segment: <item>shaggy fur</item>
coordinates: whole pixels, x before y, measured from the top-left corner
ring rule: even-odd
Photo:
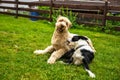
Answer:
[[[88,64],[93,60],[94,56],[95,50],[91,49],[95,47],[92,46],[92,48],[88,41],[92,41],[90,39],[84,36],[74,36],[73,38],[69,40],[71,42],[68,44],[74,46],[74,49],[72,49],[66,53],[66,54],[61,57],[67,60],[64,62],[68,63],[72,63],[76,65],[78,65],[83,64],[83,65],[85,69],[88,73],[90,77],[94,78],[95,76],[95,74],[90,71]]]
[[[47,62],[51,64],[56,63],[54,62],[58,59],[68,51],[72,48],[68,45],[68,40],[67,42],[68,38],[74,37],[73,36],[76,34],[70,34],[68,30],[71,26],[72,25],[68,18],[61,16],[60,15],[57,19],[55,26],[55,29],[52,37],[51,42],[52,45],[47,47],[45,50],[35,50],[34,53],[37,54],[44,54],[50,52],[48,53],[52,53],[50,57]]]

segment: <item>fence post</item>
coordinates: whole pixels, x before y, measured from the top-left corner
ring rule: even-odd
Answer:
[[[15,18],[18,18],[18,0],[16,0],[16,14]]]
[[[52,21],[52,17],[53,11],[53,0],[50,0],[50,5],[51,3],[50,8],[50,21]]]
[[[103,16],[104,14],[103,21],[104,22],[102,22],[104,27],[105,25],[106,27],[106,19],[108,8],[108,1],[106,0],[105,2],[104,11]]]

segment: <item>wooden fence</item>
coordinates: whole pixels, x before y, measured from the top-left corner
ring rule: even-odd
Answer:
[[[39,18],[39,19],[52,21],[52,0],[49,2],[46,3],[48,4],[44,3],[30,2],[20,2],[19,0],[11,1],[3,1],[1,0],[0,3],[14,4],[15,6],[14,7],[0,6],[0,8],[4,9],[8,9],[13,10],[16,12],[12,13],[8,11],[9,12],[0,11],[1,14],[6,14],[15,16],[17,19],[18,16],[30,18]],[[47,14],[50,16],[48,17],[38,16],[34,16],[27,14],[28,15],[24,14],[20,14],[17,12],[22,11],[35,12],[39,12],[41,14]],[[47,6],[51,9],[48,10],[43,10],[30,8],[33,6]],[[28,8],[23,8],[17,7],[20,5],[26,5],[30,7]]]
[[[1,0],[0,3],[16,4],[15,5],[15,7],[12,7],[0,6],[1,9],[8,9],[15,10],[15,13],[5,12],[0,11],[0,13],[5,14],[11,15],[15,15],[16,17],[20,16],[25,17],[31,18],[29,17],[43,19],[47,20],[52,21],[52,17],[53,9],[58,9],[62,7],[62,8],[66,8],[73,12],[78,13],[78,16],[76,17],[80,18],[78,20],[79,23],[86,24],[94,24],[101,25],[105,26],[106,24],[106,20],[109,20],[120,21],[120,17],[118,16],[111,16],[107,15],[107,13],[112,12],[120,12],[120,3],[114,3],[114,4],[108,1],[97,1],[99,2],[91,1],[84,2],[82,1],[52,1],[54,0],[47,1],[31,2],[20,2],[19,0],[11,1],[5,1]],[[38,12],[42,14],[43,12],[43,14],[47,14],[49,15],[48,17],[38,16],[27,15],[23,14],[19,14],[18,11]],[[23,8],[17,7],[20,5],[26,5],[30,7],[33,6],[45,6],[49,7],[49,10],[31,9],[33,8]],[[89,21],[87,22],[81,19],[83,18],[83,17],[88,19],[89,17],[89,19],[93,18],[96,19],[101,20],[101,23],[97,24],[99,23],[93,22],[89,22]]]

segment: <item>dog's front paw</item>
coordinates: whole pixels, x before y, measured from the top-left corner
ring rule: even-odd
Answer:
[[[55,62],[55,60],[53,59],[48,59],[47,63],[50,64],[54,64]]]
[[[94,73],[90,73],[89,75],[91,78],[95,78],[95,74]]]
[[[35,50],[33,53],[37,55],[42,54],[44,54],[43,50]]]

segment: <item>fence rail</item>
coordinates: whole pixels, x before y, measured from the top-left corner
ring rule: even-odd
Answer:
[[[53,9],[58,9],[62,7],[62,8],[66,8],[71,11],[73,12],[77,12],[78,13],[78,17],[83,17],[84,15],[84,18],[92,18],[97,19],[103,21],[100,24],[96,23],[92,22],[94,23],[81,21],[82,22],[78,21],[81,23],[88,24],[94,24],[101,25],[105,26],[106,24],[106,20],[109,20],[120,21],[120,17],[118,16],[110,16],[106,14],[109,12],[119,12],[120,14],[120,3],[114,3],[114,4],[110,2],[107,1],[103,2],[105,1],[93,2],[94,1],[90,2],[74,1],[52,1],[54,0],[47,1],[31,2],[20,2],[19,0],[11,1],[6,1],[0,0],[0,4],[3,3],[12,4],[16,5],[14,7],[2,6],[0,6],[0,9],[10,9],[15,11],[15,13],[4,12],[0,11],[1,14],[15,15],[16,17],[20,16],[25,17],[31,18],[29,17],[43,19],[47,20],[52,21],[52,17]],[[40,16],[34,16],[22,14],[17,13],[20,11],[25,11],[32,12],[30,11],[37,12],[38,12],[42,14],[46,14],[50,15],[48,17]],[[30,7],[33,6],[45,6],[49,7],[49,10],[31,9],[33,8],[22,8],[18,6],[21,5],[26,5]]]

